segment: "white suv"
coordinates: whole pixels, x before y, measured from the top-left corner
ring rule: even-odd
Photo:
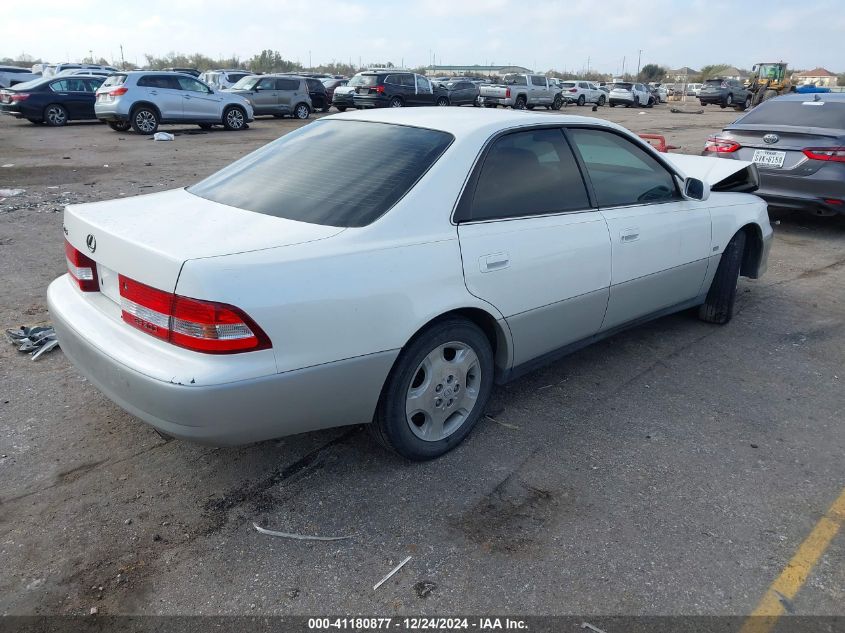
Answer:
[[[606,93],[596,84],[591,82],[580,80],[570,80],[561,83],[561,94],[564,100],[568,103],[573,103],[582,106],[588,103],[595,103],[602,106],[606,103],[607,97]]]
[[[655,99],[646,86],[640,83],[620,82],[612,85],[608,97],[610,107],[614,107],[617,105],[623,105],[626,107],[650,107],[654,105]]]
[[[242,130],[254,117],[252,105],[242,96],[213,89],[190,75],[163,71],[133,71],[110,75],[96,93],[95,112],[97,118],[108,123],[115,131],[126,131],[131,127],[136,133],[148,135],[155,133],[160,123],[195,123],[205,130],[215,125],[221,125],[230,130]]]

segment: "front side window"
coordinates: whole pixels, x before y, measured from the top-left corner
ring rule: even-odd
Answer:
[[[432,88],[430,82],[424,77],[416,74],[416,81],[417,89],[418,93],[425,94],[432,94]]]
[[[574,156],[560,129],[540,129],[509,134],[496,140],[486,155],[474,189],[468,220],[492,220],[588,209],[590,205],[586,187]]]
[[[674,175],[644,149],[618,134],[600,130],[581,128],[573,128],[569,131],[574,145],[581,156],[594,189],[599,207],[608,207],[663,202],[680,199]]]
[[[203,93],[208,93],[207,87],[199,81],[195,79],[187,77],[178,76],[176,77],[180,90]]]
[[[531,76],[531,82],[533,86],[540,86],[545,87],[546,85],[546,81],[545,77],[541,76]]]
[[[404,74],[399,76],[399,81],[402,86],[414,89],[415,85],[415,79],[413,75],[409,74]]]
[[[216,202],[262,214],[316,224],[341,227],[358,227],[368,225],[384,214],[412,188],[418,180],[441,155],[453,140],[452,135],[437,130],[361,121],[324,120],[315,122],[286,135],[239,160],[188,189],[190,193]]]

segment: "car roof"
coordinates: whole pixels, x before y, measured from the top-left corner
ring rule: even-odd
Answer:
[[[780,101],[813,101],[817,95],[819,100],[822,101],[841,102],[845,102],[845,92],[832,92],[828,93],[791,93],[774,98]]]
[[[473,136],[480,133],[488,136],[502,130],[532,125],[592,124],[615,129],[625,129],[615,124],[598,118],[569,115],[547,114],[498,109],[424,107],[422,108],[390,108],[354,111],[323,117],[328,119],[378,122],[427,128],[447,132],[458,138]]]

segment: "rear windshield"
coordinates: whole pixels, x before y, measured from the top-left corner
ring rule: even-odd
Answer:
[[[561,86],[564,87],[568,88],[573,87],[575,86],[575,82],[571,82],[567,81],[562,83]]]
[[[773,100],[764,102],[738,120],[736,124],[782,125],[806,127],[829,128],[840,130],[845,129],[845,101],[836,102],[820,100],[816,102],[810,97],[807,101],[783,100]]]
[[[358,86],[373,86],[377,85],[378,81],[378,75],[357,75],[352,78],[349,85]]]
[[[416,182],[446,149],[454,138],[448,133],[427,129],[360,121],[316,121],[261,148],[188,189],[190,193],[223,204],[267,215],[316,224],[341,227],[358,227],[368,225],[385,213],[413,187]]]
[[[629,83],[617,83],[612,85],[612,88],[617,89],[631,90],[633,86],[633,84]]]
[[[107,87],[121,85],[126,81],[127,75],[123,74],[114,74],[107,77],[103,83],[101,87]]]
[[[716,79],[705,80],[704,84],[710,86],[720,87],[724,80]]]

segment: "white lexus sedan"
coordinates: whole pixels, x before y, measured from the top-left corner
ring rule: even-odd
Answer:
[[[581,347],[647,320],[695,306],[708,322],[724,323],[731,319],[738,275],[756,278],[764,272],[772,234],[765,203],[753,195],[757,171],[750,163],[661,154],[620,126],[594,118],[494,110],[432,108],[352,112],[323,118],[265,146],[193,186],[145,196],[67,207],[64,222],[68,272],[50,285],[47,298],[61,346],[78,368],[112,401],[167,435],[215,444],[239,444],[329,427],[367,422],[377,440],[409,459],[422,460],[440,456],[464,440],[482,415],[493,387]]]

